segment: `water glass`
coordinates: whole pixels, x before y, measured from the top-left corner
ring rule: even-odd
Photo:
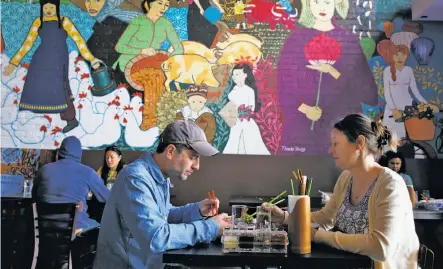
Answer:
[[[266,210],[262,207],[261,206],[257,206],[256,213],[256,229],[270,229],[271,227],[271,212],[270,210]]]
[[[24,189],[23,193],[24,197],[32,197],[32,190],[33,184],[33,180],[25,180],[24,183]]]
[[[430,199],[431,198],[430,193],[430,191],[428,190],[423,190],[422,193],[423,199]]]
[[[232,220],[232,227],[235,228],[245,228],[247,227],[246,222],[246,218],[247,206],[243,205],[233,205],[232,208],[232,216],[231,214]]]

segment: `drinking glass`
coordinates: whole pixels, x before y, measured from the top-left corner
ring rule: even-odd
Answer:
[[[247,211],[247,206],[243,205],[233,205],[232,208],[232,216],[231,214],[232,220],[232,227],[235,228],[246,228],[246,217],[245,215]]]
[[[426,199],[430,199],[431,198],[430,193],[430,191],[428,190],[423,190],[422,193],[423,198]]]

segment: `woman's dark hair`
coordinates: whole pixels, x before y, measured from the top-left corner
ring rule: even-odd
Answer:
[[[39,28],[41,29],[43,26],[43,6],[48,3],[53,4],[56,6],[56,13],[58,21],[58,27],[61,28],[61,24],[60,7],[60,0],[40,0],[40,21],[41,23]]]
[[[360,135],[365,137],[367,142],[369,152],[377,158],[383,153],[383,149],[386,145],[392,150],[396,150],[397,146],[397,142],[396,135],[387,129],[380,120],[378,121],[372,121],[367,117],[361,114],[350,114],[345,117],[334,125],[334,128],[342,132],[347,138],[351,143],[356,143],[358,138]]]
[[[233,71],[241,69],[246,75],[245,84],[251,88],[253,89],[255,97],[255,107],[254,112],[256,112],[260,110],[261,104],[258,94],[258,92],[255,79],[253,72],[253,70],[251,66],[247,64],[238,64],[234,66]],[[235,85],[233,85],[231,89],[232,90]]]
[[[406,173],[406,162],[404,156],[401,152],[389,151],[388,150],[380,159],[379,164],[385,167],[388,167],[389,161],[393,159],[398,158],[401,160],[401,164],[400,169],[398,172],[399,173]]]
[[[104,159],[102,168],[101,173],[101,178],[106,182],[108,178],[108,176],[110,169],[107,164],[106,159],[106,154],[108,151],[112,151],[116,153],[118,156],[122,156],[122,154],[120,150],[115,146],[110,146],[105,149]],[[124,164],[123,160],[121,159],[118,164],[116,170],[117,174],[119,173],[122,168],[123,168]]]
[[[147,3],[149,8],[151,7],[151,3],[156,2],[154,1],[159,1],[157,0],[142,0],[141,7],[145,15],[146,13],[147,15],[148,11],[145,6],[145,3]]]

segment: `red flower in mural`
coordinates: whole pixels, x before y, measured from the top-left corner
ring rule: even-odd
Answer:
[[[304,49],[305,57],[312,66],[333,65],[339,58],[341,54],[341,43],[324,33],[316,36],[310,41],[306,44]],[[318,107],[320,95],[321,84],[323,73],[323,69],[315,69],[320,71],[320,75],[315,106]],[[312,121],[311,130],[313,130],[315,121]]]
[[[327,34],[323,33],[322,34],[315,36],[311,41],[306,44],[304,49],[305,57],[311,65],[318,65],[322,63],[334,64],[339,58],[341,54],[341,44],[336,39],[329,37]]]

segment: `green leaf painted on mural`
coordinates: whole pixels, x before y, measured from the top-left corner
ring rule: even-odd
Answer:
[[[376,46],[376,45],[375,41],[371,38],[365,37],[367,38],[364,38],[360,39],[360,44],[362,48],[366,58],[368,60],[371,58],[375,50]]]

